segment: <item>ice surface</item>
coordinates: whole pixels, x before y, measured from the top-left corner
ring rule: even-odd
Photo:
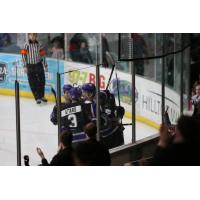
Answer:
[[[36,165],[40,164],[40,159],[36,152],[36,147],[41,147],[47,159],[49,160],[56,154],[57,150],[58,143],[57,126],[54,126],[50,121],[50,114],[55,104],[54,103],[50,103],[39,105],[37,105],[33,99],[20,98],[21,120],[21,140],[22,162],[23,165],[23,156],[28,154],[30,158],[30,165]],[[16,134],[15,101],[14,97],[10,96],[4,96],[0,95],[0,165],[16,165]],[[151,135],[157,133],[157,130],[146,125],[142,123],[136,122],[136,140],[138,140]],[[132,137],[131,130],[131,126],[126,126],[124,132],[125,144],[131,143]],[[131,123],[131,119],[124,119],[122,123]]]

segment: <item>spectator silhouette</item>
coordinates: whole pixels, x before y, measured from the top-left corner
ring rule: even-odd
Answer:
[[[69,46],[69,52],[71,60],[77,62],[92,63],[92,58],[89,51],[89,47],[87,39],[84,37],[82,33],[77,33],[71,38]]]
[[[200,131],[200,127],[199,122],[196,118],[189,116],[181,116],[178,121],[176,129],[174,133],[174,134],[169,133],[168,127],[165,125],[161,125],[160,132],[160,137],[158,145],[153,158],[151,165],[184,166],[191,166],[200,165],[200,160],[199,151],[200,147],[199,145]]]
[[[81,42],[80,49],[80,55],[79,62],[90,64],[92,64],[93,63],[92,58],[87,45],[85,42]]]
[[[61,134],[60,139],[60,144],[58,152],[53,158],[49,164],[43,153],[41,149],[39,148],[37,148],[37,152],[39,156],[40,156],[42,160],[41,161],[43,166],[51,165],[52,166],[73,166],[74,164],[73,154],[72,145],[72,133],[68,131],[65,131]]]
[[[136,33],[132,33],[131,36],[131,37],[133,41],[133,52],[134,58],[144,58],[148,56],[147,47],[146,43],[144,39],[141,34]],[[136,74],[144,76],[144,60],[135,60],[134,63],[136,70]]]
[[[64,38],[58,36],[56,37],[51,41],[52,45],[51,52],[52,55],[50,56],[53,58],[60,59],[64,59]]]
[[[85,126],[84,130],[88,138],[89,139],[77,145],[76,151],[77,161],[77,165],[81,165],[100,166],[106,166],[110,165],[111,161],[109,152],[107,148],[102,144],[96,140],[97,129],[95,124],[92,121]]]
[[[3,47],[7,46],[11,44],[11,37],[9,33],[0,33],[0,47]]]

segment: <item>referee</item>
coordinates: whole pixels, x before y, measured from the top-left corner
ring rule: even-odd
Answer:
[[[24,66],[24,70],[27,74],[30,87],[37,104],[41,104],[43,102],[47,102],[47,100],[44,96],[45,86],[45,76],[44,67],[46,72],[48,70],[47,65],[45,57],[45,52],[38,41],[37,40],[37,34],[35,33],[29,33],[28,35],[29,41],[24,45],[24,49],[21,50],[22,58]]]

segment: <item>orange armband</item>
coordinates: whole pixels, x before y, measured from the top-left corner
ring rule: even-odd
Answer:
[[[39,52],[41,57],[44,56],[45,56],[45,50],[44,49],[40,49],[40,51]]]
[[[19,52],[23,55],[27,55],[28,54],[28,50],[27,49],[23,49]]]

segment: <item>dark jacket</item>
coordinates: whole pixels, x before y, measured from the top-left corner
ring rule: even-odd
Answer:
[[[49,165],[52,166],[73,166],[74,164],[73,155],[73,151],[71,147],[68,147],[63,150],[59,151],[53,158],[49,164],[48,161],[46,159],[42,159],[42,165],[45,166]]]
[[[80,160],[82,164],[94,166],[107,166],[111,164],[111,160],[109,152],[107,148],[102,144],[95,139],[90,139],[88,140],[83,142],[77,145],[76,151],[77,155]]]
[[[200,164],[200,149],[198,145],[196,144],[180,143],[182,144],[173,144],[167,148],[162,148],[158,146],[154,154],[153,159],[151,165],[158,166],[199,166]]]

